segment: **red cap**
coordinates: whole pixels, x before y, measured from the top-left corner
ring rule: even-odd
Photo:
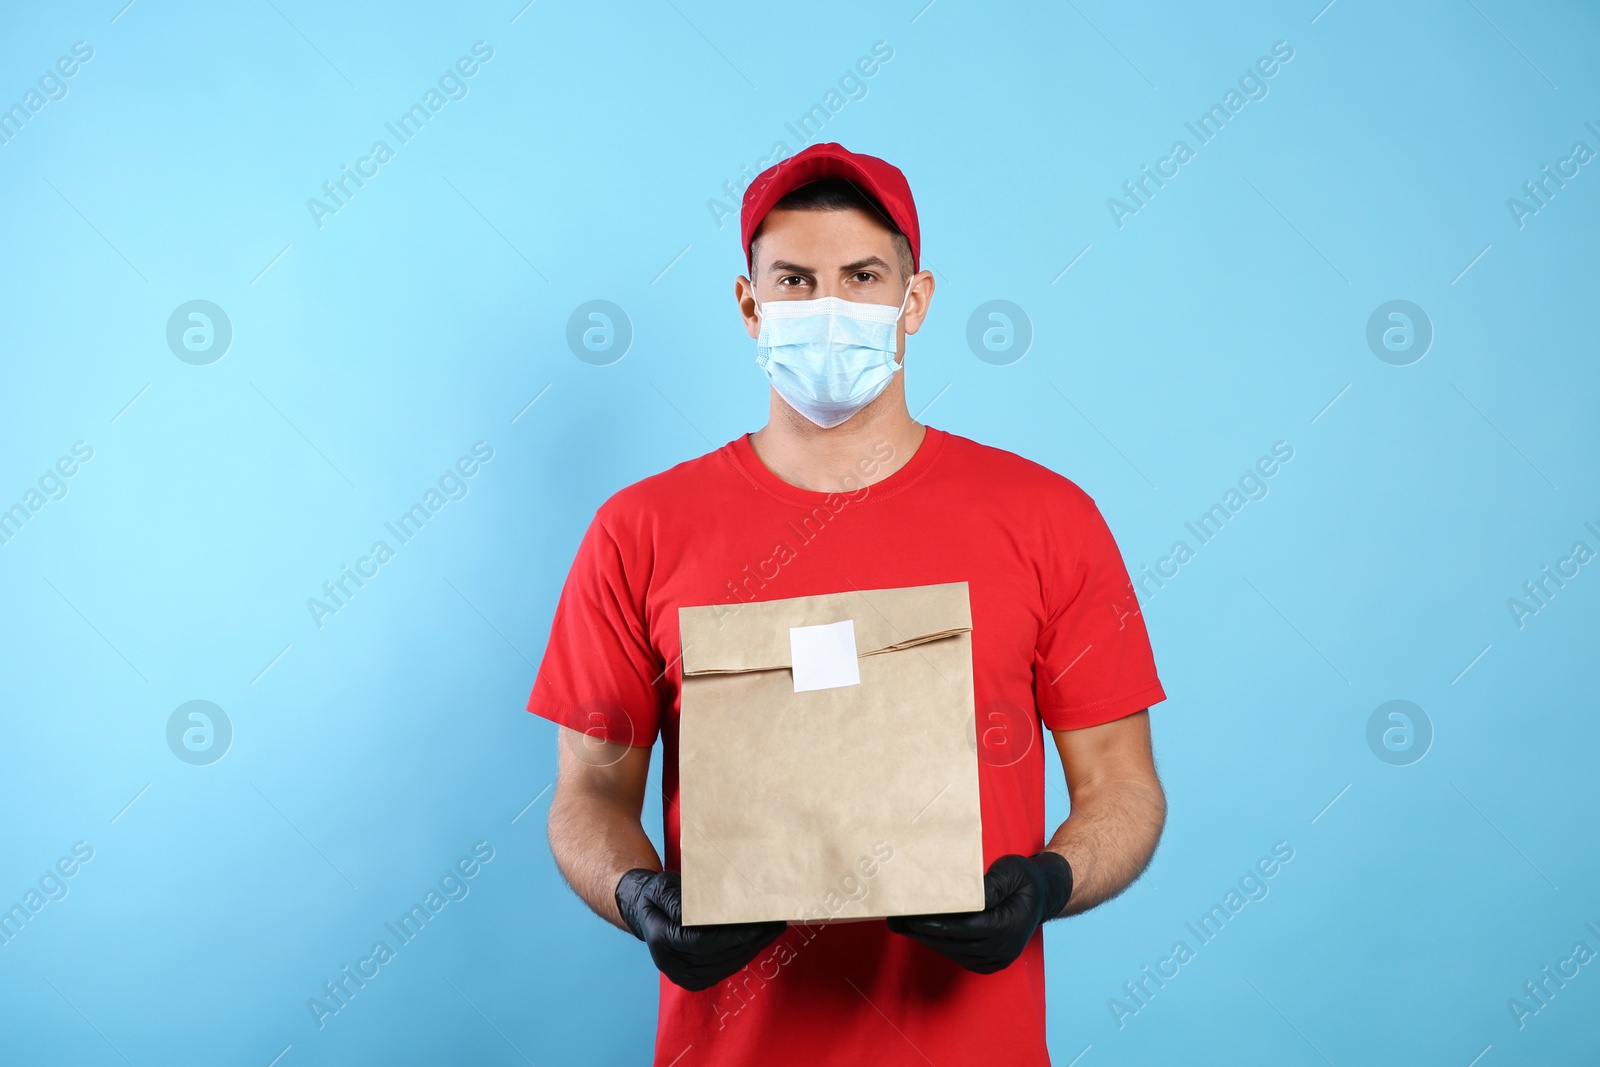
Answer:
[[[755,230],[780,199],[801,186],[821,180],[834,178],[847,180],[882,208],[890,224],[906,237],[910,247],[914,271],[920,269],[920,231],[915,205],[908,182],[900,170],[880,158],[850,152],[837,143],[819,143],[779,162],[758,175],[744,191],[741,218],[741,239],[747,255],[747,267],[751,266],[751,243]]]

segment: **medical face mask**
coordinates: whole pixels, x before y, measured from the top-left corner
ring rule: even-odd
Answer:
[[[782,399],[819,427],[830,428],[843,423],[881,394],[901,365],[896,361],[897,323],[909,298],[909,286],[900,306],[854,302],[833,296],[808,300],[779,300],[756,305],[761,320],[757,343],[757,360]]]

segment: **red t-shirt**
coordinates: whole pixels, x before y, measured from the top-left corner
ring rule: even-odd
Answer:
[[[679,870],[678,750],[680,607],[964,581],[969,584],[985,866],[1005,853],[1032,854],[1046,844],[1044,778],[1054,741],[1041,731],[1089,727],[1137,712],[1164,699],[1142,616],[1114,539],[1092,499],[1069,479],[1020,456],[930,427],[912,457],[886,479],[849,493],[821,493],[791,486],[764,466],[745,436],[619,491],[601,506],[583,539],[561,595],[527,710],[578,731],[639,747],[662,739],[666,867]],[[990,976],[973,974],[875,920],[811,927],[794,924],[739,974],[703,992],[688,992],[662,977],[655,1061],[658,1067],[741,1064],[781,1065],[975,1063],[1048,1064],[1042,930],[1013,965]],[[864,472],[894,457],[886,440],[861,457]]]

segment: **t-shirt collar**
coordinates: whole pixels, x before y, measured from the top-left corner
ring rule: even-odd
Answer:
[[[833,497],[847,494],[847,490],[827,491],[809,490],[786,482],[769,469],[756,453],[747,432],[723,446],[723,452],[758,488],[772,496],[790,503],[810,506],[820,504]],[[886,478],[866,486],[869,491],[859,499],[863,502],[895,496],[921,477],[934,462],[944,445],[949,433],[928,425],[923,439],[908,461]],[[877,457],[869,451],[863,459],[869,462]]]

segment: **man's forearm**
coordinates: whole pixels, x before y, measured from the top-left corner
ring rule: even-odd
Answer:
[[[617,911],[614,892],[621,875],[634,868],[661,869],[662,865],[654,846],[640,824],[638,812],[625,802],[599,793],[579,791],[564,792],[558,789],[549,817],[549,835],[553,857],[565,880],[596,914],[625,931],[628,927]]]
[[[1072,896],[1060,915],[1078,914],[1118,895],[1142,873],[1152,856],[1164,825],[1166,806],[1164,794],[1157,780],[1096,783],[1092,788],[1080,788],[1073,801],[1071,814],[1051,838],[1048,847],[1066,857],[1073,871]]]

